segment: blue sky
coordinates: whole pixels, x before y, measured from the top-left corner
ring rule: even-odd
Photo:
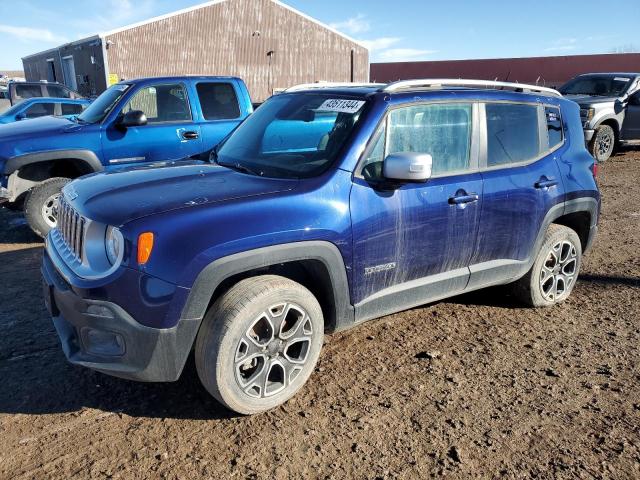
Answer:
[[[364,43],[371,48],[371,61],[433,60],[560,55],[595,53],[610,53],[616,51],[640,51],[640,0],[538,0],[528,9],[525,2],[509,2],[494,0],[456,2],[452,1],[406,0],[392,3],[375,0],[284,0],[290,5]],[[22,69],[21,57],[73,40],[197,4],[199,0],[5,0],[0,3],[0,69]]]

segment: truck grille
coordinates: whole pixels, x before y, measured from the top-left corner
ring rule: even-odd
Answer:
[[[77,260],[82,262],[83,258],[83,245],[84,241],[86,220],[67,203],[62,194],[60,197],[57,215],[57,227],[67,247]]]

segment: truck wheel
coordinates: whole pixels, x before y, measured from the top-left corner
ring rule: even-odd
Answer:
[[[51,229],[56,226],[56,218],[58,203],[62,188],[71,180],[67,178],[55,177],[43,181],[31,189],[25,201],[25,217],[30,227],[35,233],[41,237],[45,237]]]
[[[265,275],[242,280],[219,298],[206,314],[196,340],[195,357],[199,378],[210,394],[226,407],[241,414],[254,414],[274,408],[291,398],[305,383],[313,371],[323,343],[324,325],[322,310],[314,295],[301,285],[286,278],[272,275]]]
[[[580,240],[577,234],[571,229],[564,226],[552,224],[548,228],[542,245],[532,267],[526,275],[514,284],[514,293],[525,304],[535,307],[548,307],[564,301],[570,294],[577,280],[581,264],[582,252]]]
[[[616,138],[615,133],[612,127],[608,125],[602,125],[597,128],[593,137],[589,145],[589,150],[592,156],[599,162],[605,162],[613,153],[616,145]]]

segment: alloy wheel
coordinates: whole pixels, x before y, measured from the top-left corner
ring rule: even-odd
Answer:
[[[542,295],[545,299],[552,302],[560,299],[569,291],[575,280],[578,262],[576,248],[570,241],[564,240],[555,244],[550,251],[542,267],[540,274],[540,287]]]
[[[600,158],[607,158],[612,153],[614,140],[610,134],[605,133],[598,139],[597,146],[597,153]]]
[[[291,303],[281,303],[272,306],[261,313],[244,333],[239,341],[235,350],[234,367],[236,380],[241,389],[249,396],[256,398],[270,397],[281,392],[291,384],[304,368],[307,362],[314,332],[312,322],[306,311],[298,305]]]

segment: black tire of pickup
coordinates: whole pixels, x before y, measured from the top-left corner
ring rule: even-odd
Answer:
[[[596,128],[594,135],[588,146],[589,151],[594,158],[599,162],[604,162],[609,159],[616,149],[616,137],[614,129],[608,125],[601,125]]]
[[[70,180],[69,178],[57,177],[46,179],[38,184],[30,190],[25,201],[25,206],[24,208],[26,221],[34,233],[43,238],[48,234],[51,229],[55,227],[55,206],[62,189]]]
[[[286,278],[273,275],[263,275],[242,280],[228,290],[214,303],[205,316],[196,340],[195,357],[197,372],[202,383],[209,393],[227,408],[241,414],[254,414],[274,408],[291,398],[305,384],[315,367],[323,344],[324,324],[321,306],[311,292],[301,285]]]
[[[532,307],[549,307],[564,301],[569,297],[578,279],[582,258],[582,251],[580,239],[574,230],[562,225],[552,224],[548,228],[542,245],[531,268],[524,277],[513,284],[513,294],[523,303]]]

